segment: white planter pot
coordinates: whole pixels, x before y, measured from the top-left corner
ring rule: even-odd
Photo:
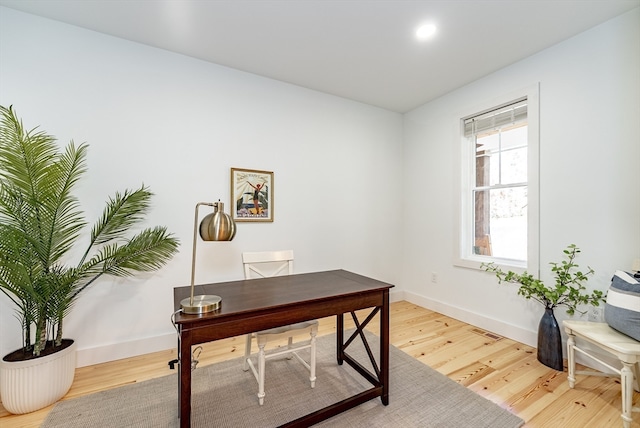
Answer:
[[[0,395],[2,399],[2,403],[6,410],[14,414],[20,414],[32,412],[48,406],[60,400],[69,390],[73,381],[76,367],[76,341],[70,346],[53,354],[27,361],[11,362],[0,360]]]

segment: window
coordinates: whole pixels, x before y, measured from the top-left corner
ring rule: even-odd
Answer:
[[[483,262],[495,262],[500,264],[537,270],[538,226],[537,167],[538,163],[537,88],[533,95],[527,94],[459,119],[461,132],[461,155],[458,159],[461,165],[461,196],[457,264],[477,268]]]

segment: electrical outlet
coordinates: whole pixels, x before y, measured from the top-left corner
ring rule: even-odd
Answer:
[[[433,272],[431,274],[431,282],[433,283],[437,283],[438,281],[438,277],[437,273]]]
[[[588,313],[588,321],[595,322],[603,322],[604,318],[604,313],[603,315],[604,308],[599,306],[597,307],[591,307]]]

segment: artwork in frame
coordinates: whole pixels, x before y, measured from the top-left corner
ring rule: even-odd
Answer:
[[[245,169],[235,168],[231,168],[231,211],[233,220],[237,222],[273,222],[273,172],[267,171]]]

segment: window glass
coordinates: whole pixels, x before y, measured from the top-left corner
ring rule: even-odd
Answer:
[[[527,257],[528,155],[528,130],[525,99],[518,102],[466,120],[467,125],[464,138],[468,141],[468,150],[473,151],[475,158],[473,176],[473,184],[469,186],[470,192],[466,197],[471,199],[469,219],[473,226],[468,231],[471,235],[469,253],[478,256],[507,259],[526,262]]]

